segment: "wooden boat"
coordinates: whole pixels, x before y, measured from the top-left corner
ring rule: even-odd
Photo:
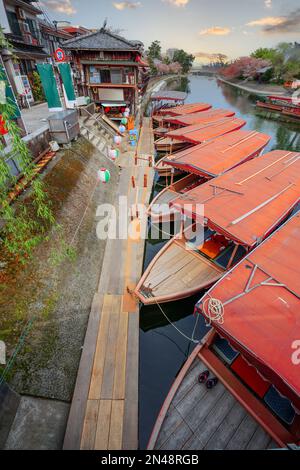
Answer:
[[[165,137],[155,142],[156,151],[172,154],[174,152],[205,142],[238,130],[242,128],[247,123],[244,120],[236,118],[221,118],[219,121],[207,124],[198,124],[193,126],[189,126],[168,132]],[[159,171],[163,167],[162,162],[158,161],[154,170]],[[166,168],[164,168],[164,173],[166,173]]]
[[[170,152],[174,152],[182,149],[190,145],[188,141],[180,140],[174,141],[174,140],[168,137],[164,137],[155,141],[155,147],[158,153],[159,152],[163,152],[165,153]]]
[[[158,127],[153,129],[154,136],[157,137],[161,138],[162,137],[170,131],[170,128],[168,127]]]
[[[170,131],[166,136],[172,139],[186,142],[190,142],[192,144],[198,144],[240,129],[246,124],[246,121],[242,119],[233,117],[229,118],[224,117],[226,118],[221,118],[215,122],[212,123],[210,122],[206,124],[198,124],[181,128],[176,130]]]
[[[252,252],[209,291],[196,305],[195,313],[202,315],[213,328],[195,349],[179,373],[161,409],[148,445],[149,450],[247,450],[261,450],[300,444],[300,417],[296,410],[300,410],[300,374],[292,359],[293,343],[296,339],[300,317],[300,290],[299,286],[300,270],[300,215],[297,214]],[[204,370],[210,371],[209,378],[218,378],[218,384],[210,390],[197,380]]]
[[[157,92],[154,92],[151,96],[152,107],[151,114],[153,115],[163,109],[171,107],[180,106],[184,105],[184,102],[188,96],[186,92],[181,92],[170,90],[161,90]]]
[[[212,108],[213,107],[209,104],[205,103],[194,103],[190,104],[187,104],[179,106],[164,109],[160,110],[160,114],[163,115],[177,116],[178,115],[186,115],[194,113],[202,112]]]
[[[236,114],[233,110],[219,109],[212,109],[207,111],[195,113],[187,115],[170,116],[165,118],[164,122],[180,127],[188,126],[202,123],[206,123],[218,121],[221,118],[228,117],[232,117]]]
[[[176,209],[167,208],[166,204],[174,200],[179,193],[184,193],[191,189],[189,184],[198,185],[208,180],[216,177],[255,157],[259,156],[270,140],[270,136],[254,131],[245,131],[241,130],[227,134],[221,139],[216,139],[185,150],[164,158],[161,161],[161,169],[158,165],[158,171],[161,176],[170,174],[172,170],[190,173],[189,177],[185,176],[182,180],[173,183],[156,196],[149,207],[148,214],[151,218],[153,222],[173,220],[174,216],[180,214]],[[159,210],[159,205],[163,206],[163,214]]]
[[[219,177],[205,183],[171,201],[170,205],[181,211],[185,217],[195,220],[199,232],[201,224],[205,227],[204,234],[192,232],[191,227],[171,239],[150,263],[134,291],[136,296],[146,305],[167,302],[188,297],[214,284],[218,279],[278,227],[290,213],[300,200],[300,153],[277,150],[247,162]]]
[[[162,222],[166,222],[173,221],[176,216],[180,215],[180,213],[177,209],[169,207],[169,203],[173,200],[177,198],[180,193],[186,192],[205,181],[203,177],[202,178],[194,174],[190,174],[173,183],[165,188],[154,198],[147,211],[147,215],[151,218],[152,223]]]
[[[300,108],[299,104],[294,104],[292,97],[288,97],[268,96],[265,101],[257,101],[256,106],[259,108],[265,109],[269,111],[274,112],[280,113],[295,118],[300,118]]]

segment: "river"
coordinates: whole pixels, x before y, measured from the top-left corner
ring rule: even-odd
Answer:
[[[140,449],[146,447],[157,416],[165,398],[179,370],[194,347],[194,343],[188,339],[192,337],[194,329],[196,339],[201,338],[207,330],[203,320],[199,318],[195,329],[195,318],[193,314],[193,308],[197,300],[201,297],[201,292],[197,297],[178,302],[162,305],[163,313],[156,307],[142,307],[140,313],[140,366],[139,411],[139,431]],[[300,141],[299,124],[291,123],[284,123],[259,116],[255,107],[256,97],[228,85],[217,82],[215,78],[200,76],[190,76],[189,79],[183,79],[177,90],[188,91],[188,97],[185,103],[200,102],[208,102],[215,108],[231,108],[236,112],[236,116],[245,119],[247,123],[244,129],[256,130],[270,135],[271,139],[266,150],[282,149],[300,151]],[[144,268],[148,265],[158,251],[163,246],[164,242],[151,239],[146,243]],[[161,189],[161,181],[157,180],[153,195]],[[173,325],[169,324],[165,316],[172,320]]]

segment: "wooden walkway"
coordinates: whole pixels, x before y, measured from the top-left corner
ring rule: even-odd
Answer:
[[[134,152],[128,152],[128,161],[121,172],[117,196],[127,196],[129,209],[133,204],[133,221],[131,215],[127,215],[127,222],[136,227],[136,233],[123,239],[108,239],[98,290],[95,294],[88,325],[65,437],[64,449],[103,450],[133,450],[138,448],[138,384],[139,362],[139,304],[126,288],[133,289],[141,275],[143,266],[144,243],[147,226],[146,214],[142,221],[142,212],[136,217],[135,207],[139,204],[148,204],[151,196],[154,176],[154,171],[146,160],[139,160],[135,166]],[[143,157],[155,154],[151,119],[144,118],[138,148],[138,156]],[[115,207],[119,213],[118,198]],[[125,211],[121,207],[120,212],[124,215]],[[131,183],[134,176],[135,186]],[[145,188],[145,178],[148,184]]]

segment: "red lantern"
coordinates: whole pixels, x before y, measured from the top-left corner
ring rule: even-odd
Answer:
[[[0,116],[0,135],[5,135],[9,132],[8,131],[5,126],[5,122],[1,115]]]

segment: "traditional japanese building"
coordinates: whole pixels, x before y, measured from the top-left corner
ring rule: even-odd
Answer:
[[[139,69],[145,65],[142,61],[143,44],[139,41],[130,41],[104,28],[91,33],[69,40],[64,43],[64,49],[72,53],[72,63],[77,79],[77,86],[80,94],[87,95],[96,103],[96,105],[112,118],[117,120],[122,117],[123,108],[129,107],[131,113],[135,113],[139,97]]]

